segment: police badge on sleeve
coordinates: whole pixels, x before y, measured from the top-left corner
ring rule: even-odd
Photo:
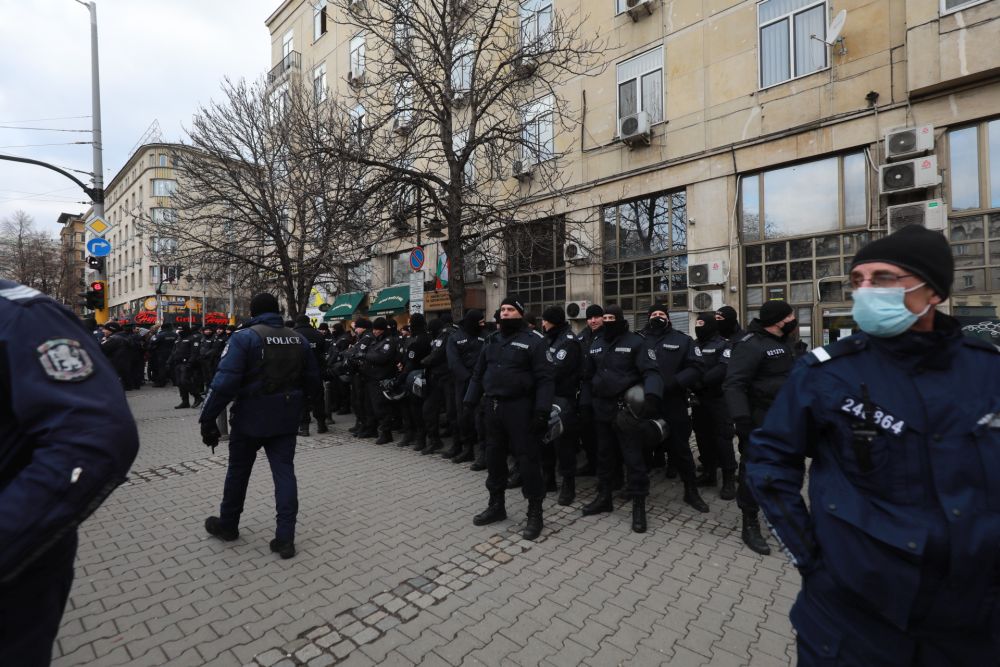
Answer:
[[[37,347],[38,358],[46,374],[54,380],[62,382],[79,382],[91,376],[94,371],[93,362],[88,353],[77,340],[62,338],[48,340]]]

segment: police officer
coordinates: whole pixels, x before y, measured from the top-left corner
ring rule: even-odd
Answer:
[[[427,382],[427,394],[423,406],[423,417],[426,433],[426,439],[418,436],[414,450],[429,454],[442,448],[440,417],[442,411],[450,401],[446,394],[452,382],[447,362],[446,345],[449,337],[452,333],[451,327],[447,326],[444,318],[436,318],[429,323],[429,331],[431,338],[431,351],[422,361]]]
[[[214,448],[218,444],[220,435],[216,422],[218,416],[232,401],[228,467],[219,516],[209,516],[205,522],[206,532],[228,542],[238,538],[238,529],[250,476],[258,450],[263,448],[270,464],[275,487],[276,515],[276,536],[270,543],[271,551],[286,559],[295,556],[294,537],[298,507],[297,486],[293,465],[296,433],[303,407],[321,388],[316,360],[304,339],[283,325],[277,300],[273,295],[262,293],[254,296],[250,304],[251,319],[247,327],[235,333],[229,340],[199,418],[203,442]]]
[[[585,456],[585,462],[577,471],[577,476],[591,476],[597,473],[597,447],[596,434],[593,424],[593,413],[591,407],[580,405],[579,410],[579,436],[580,446]],[[581,332],[578,337],[583,355],[587,353],[591,347],[595,337],[599,336],[604,320],[604,310],[599,304],[590,304],[585,311],[586,326]]]
[[[365,379],[366,390],[372,410],[372,414],[366,432],[377,430],[377,437],[375,444],[385,444],[393,441],[391,425],[391,410],[388,399],[383,395],[381,381],[396,377],[399,354],[396,337],[389,335],[387,320],[383,317],[377,317],[372,322],[372,339],[365,349],[362,361],[361,372]]]
[[[715,318],[717,322],[718,331],[721,336],[732,343],[743,337],[744,331],[740,326],[736,310],[730,306],[724,306],[715,312]]]
[[[401,339],[403,365],[402,374],[406,377],[423,369],[422,360],[430,353],[431,341],[427,328],[426,317],[421,313],[414,313],[410,318],[410,336]],[[423,417],[423,398],[408,393],[403,400],[404,419],[406,431],[398,445],[401,447],[408,446],[425,437]]]
[[[632,530],[640,533],[646,531],[645,501],[649,488],[648,465],[646,460],[644,443],[636,438],[621,438],[614,425],[620,403],[626,391],[635,385],[642,385],[645,397],[643,418],[659,417],[658,405],[663,386],[654,355],[648,355],[641,336],[629,330],[627,321],[620,306],[612,305],[605,309],[602,334],[595,338],[585,356],[581,397],[581,404],[592,408],[598,448],[598,488],[596,498],[582,508],[585,516],[613,511],[612,494],[623,460],[627,470],[627,490],[633,502],[632,513]]]
[[[482,399],[486,401],[487,458],[488,472],[486,486],[489,492],[489,506],[473,518],[474,525],[482,526],[506,519],[505,498],[508,476],[507,453],[519,460],[522,478],[522,492],[528,503],[527,518],[522,535],[525,540],[535,540],[543,528],[542,503],[545,493],[540,456],[540,440],[547,428],[554,395],[553,365],[547,360],[547,343],[539,333],[527,330],[523,320],[524,307],[516,298],[508,297],[501,302],[499,332],[486,340],[464,398],[468,411]]]
[[[773,529],[803,576],[803,587],[790,613],[798,644],[799,664],[930,665],[997,665],[1000,660],[1000,573],[1000,350],[988,342],[963,335],[958,321],[937,310],[950,295],[953,279],[952,249],[942,234],[913,225],[866,245],[852,259],[853,317],[861,332],[814,350],[800,360],[762,425],[751,437],[747,477]],[[809,471],[809,508],[801,497],[806,456],[812,459]]]
[[[114,370],[93,338],[69,311],[30,287],[0,279],[0,664],[22,667],[48,666],[62,613],[71,588],[77,541],[77,527],[124,479],[138,451],[138,433]]]
[[[722,487],[718,497],[729,501],[736,497],[735,483],[737,466],[733,446],[733,431],[726,407],[722,387],[731,353],[731,344],[718,333],[718,323],[713,312],[698,313],[695,329],[697,343],[705,369],[701,379],[693,390],[691,415],[697,443],[704,471],[697,479],[698,486],[715,487],[718,481],[717,469],[722,469]]]
[[[365,352],[372,342],[371,321],[366,318],[360,318],[354,322],[355,341],[348,349],[345,354],[346,363],[350,373],[351,381],[351,407],[356,419],[356,424],[348,431],[357,437],[377,437],[377,428],[374,433],[369,430],[372,417],[372,410],[365,384],[366,380],[364,375],[360,372]]]
[[[121,325],[114,321],[109,321],[103,326],[104,338],[101,342],[101,349],[111,364],[122,386],[127,390],[132,389],[131,380],[132,348],[130,336],[125,333]]]
[[[149,343],[150,357],[150,373],[154,387],[164,387],[169,379],[168,366],[167,362],[177,341],[177,336],[172,323],[164,323],[161,327],[151,338]]]
[[[742,540],[752,550],[765,556],[771,551],[760,531],[758,505],[746,482],[747,444],[751,430],[762,423],[775,397],[790,373],[794,360],[788,337],[798,327],[792,307],[783,300],[772,300],[764,304],[760,311],[759,318],[752,321],[744,335],[733,348],[723,386],[728,409],[741,445],[738,473],[737,503],[742,512]]]
[[[575,500],[575,483],[578,434],[577,404],[582,372],[583,355],[580,342],[570,329],[564,310],[558,306],[550,306],[543,311],[542,326],[547,343],[549,358],[554,367],[554,390],[556,401],[560,408],[560,416],[563,426],[563,433],[554,442],[546,443],[543,450],[547,491],[556,490],[555,476],[557,463],[562,483],[557,501],[559,505],[568,506]]]
[[[307,315],[301,315],[296,318],[294,331],[306,341],[315,359],[321,375],[326,355],[326,340],[312,325],[311,321]],[[322,434],[328,432],[325,404],[325,398],[322,391],[313,396],[312,403],[305,406],[301,417],[298,435],[303,436],[309,436],[310,411],[317,421],[317,433]]]
[[[457,464],[474,460],[474,448],[478,440],[477,416],[481,412],[477,409],[470,413],[465,410],[464,398],[471,377],[485,341],[482,333],[485,323],[482,311],[475,309],[469,309],[463,318],[457,331],[450,335],[446,343],[446,356],[456,395],[456,403],[459,407],[457,423],[459,427],[454,439],[454,447],[443,455]]]

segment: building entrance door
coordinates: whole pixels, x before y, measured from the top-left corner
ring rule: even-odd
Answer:
[[[838,308],[823,307],[821,311],[821,339],[817,344],[822,345],[827,345],[855,333],[859,330],[851,315],[850,307]]]

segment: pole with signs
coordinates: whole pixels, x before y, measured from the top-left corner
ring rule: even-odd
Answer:
[[[410,289],[410,314],[424,314],[424,272],[421,270],[412,272],[409,279]]]

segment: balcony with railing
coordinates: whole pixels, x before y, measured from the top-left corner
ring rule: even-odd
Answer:
[[[281,83],[289,77],[291,73],[300,71],[301,67],[301,54],[296,51],[291,51],[281,59],[278,64],[271,69],[267,76],[267,83],[270,88]]]

